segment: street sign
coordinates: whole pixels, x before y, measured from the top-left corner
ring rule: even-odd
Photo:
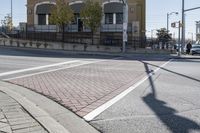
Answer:
[[[178,22],[173,22],[172,24],[171,22],[171,27],[174,28],[184,27],[183,26],[183,24]]]

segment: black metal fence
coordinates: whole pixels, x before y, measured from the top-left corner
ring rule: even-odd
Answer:
[[[91,30],[80,31],[72,30],[72,27],[70,27],[71,31],[68,31],[69,27],[66,27],[64,31],[65,32],[59,32],[59,28],[58,27],[48,26],[43,27],[41,26],[36,26],[38,27],[31,25],[33,26],[28,26],[27,25],[26,30],[23,30],[15,32],[15,34],[10,34],[11,37],[15,38],[32,40],[45,41],[53,41],[58,42],[60,41],[68,43],[72,43],[89,44],[101,45],[116,46],[122,46],[123,42],[123,33],[118,31],[120,30],[118,28],[116,31],[115,33],[113,28],[112,31],[106,30],[106,32],[100,32],[93,34],[89,31]],[[146,41],[145,37],[140,37],[133,35],[132,30],[129,30],[128,35],[128,39],[127,46],[130,47],[134,48],[145,47],[146,45]]]

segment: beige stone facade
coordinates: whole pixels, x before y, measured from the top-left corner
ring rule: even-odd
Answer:
[[[127,0],[128,2],[128,22],[131,26],[132,29],[134,29],[134,32],[139,32],[137,33],[141,35],[144,34],[146,21],[145,19],[146,17],[146,5],[145,0]],[[122,0],[95,0],[100,2],[103,10],[107,10],[109,11],[103,11],[104,13],[102,20],[102,25],[108,25],[111,27],[116,25],[120,27],[122,27],[122,22],[121,24],[120,16],[122,16],[123,12],[120,14],[121,11],[123,11],[122,6]],[[40,11],[36,11],[39,10],[39,6],[44,5],[52,5],[56,4],[56,0],[27,0],[27,24],[30,25],[38,25],[40,20],[39,21],[40,17],[39,15]],[[74,10],[80,10],[78,5],[79,5],[85,1],[83,0],[66,0],[67,3],[74,8],[77,8]],[[48,12],[45,17],[43,14],[44,19],[46,18],[45,23],[47,25],[49,24],[48,20],[49,14]],[[41,12],[45,12],[42,7],[40,7]],[[106,9],[106,8],[110,8],[110,10]],[[39,23],[42,23],[42,19],[41,22]],[[112,12],[113,9],[113,14]]]

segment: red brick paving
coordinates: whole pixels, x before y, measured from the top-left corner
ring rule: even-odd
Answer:
[[[109,60],[111,61],[106,61],[93,64],[85,65],[67,69],[46,73],[36,75],[28,77],[17,79],[11,80],[10,82],[30,89],[37,92],[42,94],[58,102],[67,108],[71,110],[80,116],[84,116],[101,105],[114,97],[131,86],[146,75],[145,70],[143,64],[137,61],[129,61]],[[154,64],[162,64],[162,62],[154,62]]]

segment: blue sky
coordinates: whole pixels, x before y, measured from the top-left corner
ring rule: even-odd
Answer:
[[[146,0],[147,4],[147,22],[146,29],[147,29],[147,34],[150,35],[150,32],[148,32],[149,31],[152,29],[156,29],[164,27],[166,27],[166,16],[167,12],[171,12],[175,11],[179,12],[179,15],[178,16],[174,15],[170,16],[170,22],[176,21],[180,20],[181,16],[181,1],[183,0]],[[26,22],[26,0],[13,0],[13,18],[15,27],[17,25],[18,25],[19,22]],[[190,12],[189,11],[186,15],[186,36],[189,38],[191,38],[191,34],[188,34],[188,32],[193,32],[195,35],[195,21],[196,21],[200,20],[200,9]],[[1,0],[0,11],[0,20],[2,20],[5,15],[9,13],[10,13],[10,0]],[[195,7],[199,7],[200,5],[200,0],[185,0],[186,9],[189,8]],[[172,33],[176,32],[175,33],[177,37],[177,29],[170,29]]]
[[[13,18],[14,24],[16,27],[19,23],[20,22],[26,22],[26,0],[13,0]],[[10,12],[10,1],[12,0],[1,0],[0,9],[0,20],[2,20],[6,14],[10,14],[11,10]]]
[[[167,13],[170,12],[179,12],[179,14],[178,16],[174,15],[170,16],[170,23],[173,22],[181,20],[181,14],[182,0],[146,0],[147,4],[147,24],[146,29],[147,27],[147,34],[150,35],[149,31],[152,29],[158,29],[156,28],[166,27],[167,23]],[[187,32],[193,32],[195,36],[196,29],[195,25],[195,21],[199,21],[200,19],[200,9],[197,10],[189,12],[186,13],[186,36],[187,38],[191,38],[192,34]],[[195,7],[200,7],[200,0],[185,0],[185,9],[187,9]],[[179,29],[174,29],[170,28],[170,30],[173,34],[175,31],[176,38],[177,36],[177,30]],[[154,33],[155,35],[155,32]]]

